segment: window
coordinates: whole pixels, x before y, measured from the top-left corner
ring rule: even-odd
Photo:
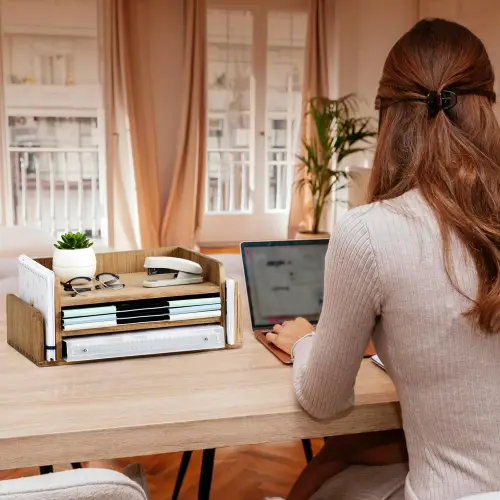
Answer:
[[[301,94],[307,18],[307,11],[294,11],[208,9],[208,117],[206,214],[228,213],[254,213],[256,200],[265,212],[285,212],[289,209],[296,158],[301,109]]]
[[[51,10],[54,6],[52,2],[46,2],[45,16],[35,19],[29,13],[26,6],[10,1],[3,3],[5,22],[3,37],[3,53],[5,82],[5,100],[7,119],[7,142],[9,159],[6,197],[10,206],[9,223],[42,227],[57,237],[65,231],[80,231],[100,242],[107,242],[106,192],[105,183],[103,115],[100,84],[95,1],[75,2],[54,21]],[[11,26],[8,19],[15,20],[16,24]]]
[[[11,173],[11,192],[15,224],[24,225],[35,225],[49,230],[52,234],[57,235],[68,230],[79,230],[96,239],[102,238],[99,222],[103,217],[99,196],[100,185],[99,181],[98,132],[97,118],[91,117],[65,117],[17,115],[8,114],[10,167]]]
[[[207,152],[207,183],[206,206],[207,212],[246,212],[251,209],[250,188],[250,181],[252,174],[253,135],[252,116],[253,112],[252,85],[252,15],[246,11],[210,9],[208,13],[208,125]]]
[[[300,12],[270,12],[268,16],[267,31],[267,82],[266,103],[267,125],[267,156],[266,160],[267,186],[267,210],[289,210],[296,160],[302,104],[301,100],[304,54],[306,38],[307,14]]]

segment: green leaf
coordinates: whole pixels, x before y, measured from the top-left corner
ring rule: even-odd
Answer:
[[[85,234],[79,232],[75,233],[69,232],[61,235],[61,240],[57,242],[54,246],[59,249],[68,250],[90,248],[93,244],[93,242],[89,240]]]
[[[358,117],[358,100],[355,94],[349,94],[336,99],[330,99],[322,97],[315,97],[310,100],[304,118],[310,122],[311,133],[301,138],[303,152],[297,158],[301,176],[295,183],[298,189],[309,188],[313,199],[313,229],[318,228],[325,204],[329,199],[333,191],[344,188],[349,175],[341,169],[333,170],[332,165],[335,157],[338,165],[347,156],[368,150],[373,146],[373,140],[377,134],[373,119],[369,117]]]

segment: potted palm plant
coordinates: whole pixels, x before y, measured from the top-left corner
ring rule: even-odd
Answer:
[[[78,232],[69,232],[62,235],[61,238],[55,245],[53,256],[52,268],[55,275],[63,281],[66,281],[76,277],[93,277],[96,270],[96,258],[93,247],[93,242],[89,240],[85,234]]]
[[[344,158],[352,154],[364,151],[372,147],[376,132],[371,118],[356,116],[358,101],[353,93],[337,99],[332,99],[317,97],[310,100],[306,114],[311,120],[312,127],[310,136],[302,138],[303,154],[298,156],[300,173],[300,178],[296,183],[297,189],[309,189],[312,201],[311,226],[297,235],[298,239],[308,238],[329,237],[329,233],[320,233],[320,227],[324,213],[334,191],[346,187],[349,173],[338,167]]]

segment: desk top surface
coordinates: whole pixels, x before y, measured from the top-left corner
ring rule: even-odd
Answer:
[[[388,376],[367,359],[363,362],[357,381],[355,406],[349,413],[331,422],[325,423],[314,421],[300,409],[295,399],[291,381],[291,368],[283,365],[252,337],[250,332],[248,315],[244,315],[244,346],[240,349],[104,362],[45,368],[38,368],[6,344],[5,323],[0,320],[0,463],[0,469],[150,454],[182,450],[276,441],[396,428],[400,426],[399,407],[394,387]],[[241,275],[238,261],[229,257],[220,259],[226,263],[226,273],[237,277]]]

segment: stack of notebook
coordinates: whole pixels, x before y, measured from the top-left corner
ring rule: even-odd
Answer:
[[[220,296],[206,296],[176,299],[149,299],[102,304],[93,306],[62,308],[62,329],[66,331],[112,327],[117,325],[197,319],[214,318],[221,316],[221,301]]]

